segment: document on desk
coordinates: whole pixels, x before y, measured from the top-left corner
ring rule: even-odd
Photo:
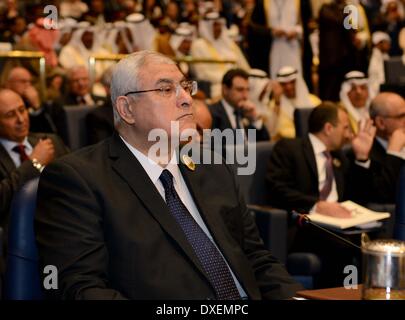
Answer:
[[[309,215],[310,220],[316,223],[340,229],[344,229],[352,227],[360,227],[365,224],[388,218],[390,217],[390,213],[386,212],[378,212],[370,210],[351,201],[346,201],[339,203],[344,207],[349,210],[352,214],[352,218],[338,218],[322,215],[315,212]]]

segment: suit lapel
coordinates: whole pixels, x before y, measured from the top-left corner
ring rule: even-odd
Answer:
[[[315,156],[313,148],[311,143],[308,137],[304,137],[302,141],[303,149],[304,156],[311,170],[311,171],[315,178],[318,186],[318,174]]]
[[[344,195],[344,175],[342,167],[343,165],[340,153],[334,152],[333,151],[332,156],[333,160],[332,160],[334,176],[335,179],[338,196],[338,201],[341,201]]]
[[[219,102],[218,106],[220,109],[220,114],[222,115],[222,119],[223,123],[221,130],[223,130],[228,128],[232,129],[232,126],[229,118],[224,106],[223,106],[222,102]]]
[[[8,153],[1,143],[0,144],[0,163],[3,168],[5,173],[4,176],[8,175],[8,174],[16,169],[16,167],[13,161]]]
[[[173,239],[185,253],[201,273],[207,278],[198,259],[180,227],[170,213],[166,204],[140,163],[122,141],[118,134],[114,134],[110,141],[110,156],[113,160],[112,167],[130,187],[147,210],[161,226]]]

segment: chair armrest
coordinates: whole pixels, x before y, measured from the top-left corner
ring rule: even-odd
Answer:
[[[256,223],[266,248],[281,262],[285,265],[287,256],[287,218],[288,216],[287,211],[266,206],[252,205],[248,205],[248,209],[255,215]]]
[[[308,276],[312,276],[319,273],[321,268],[321,263],[320,258],[316,255],[312,253],[306,252],[297,252],[288,254],[287,263],[287,269],[290,274],[297,275]]]

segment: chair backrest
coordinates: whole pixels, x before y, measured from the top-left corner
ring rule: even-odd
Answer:
[[[233,158],[227,158],[230,159],[237,159],[237,153],[244,152],[244,160],[248,159],[248,161],[255,161],[253,165],[252,163],[246,164],[247,163],[240,164],[236,163],[235,169],[255,166],[255,169],[253,173],[248,175],[237,174],[237,178],[241,191],[244,196],[247,204],[264,205],[268,204],[268,194],[265,179],[271,150],[274,144],[268,141],[264,141],[262,142],[256,142],[255,148],[254,159],[250,153],[252,148],[245,145],[230,145],[226,147],[226,152],[228,156],[233,153]]]
[[[313,108],[298,108],[300,109],[295,109],[294,114],[294,122],[296,134],[296,137],[304,137],[308,132],[308,124],[309,116]]]
[[[403,85],[405,85],[405,64],[404,64],[401,56],[396,56],[398,57],[392,57],[388,60],[384,61],[384,65],[385,77],[386,84]]]
[[[252,178],[249,193],[249,203],[259,205],[269,205],[269,196],[267,184],[266,179],[271,151],[275,143],[267,142],[258,142],[256,145],[256,170]]]
[[[88,145],[88,139],[85,120],[86,116],[90,111],[94,110],[98,106],[65,106],[63,107],[65,114],[65,129],[67,141],[68,146],[73,150],[78,149],[87,145]]]
[[[42,298],[40,275],[38,265],[38,253],[34,233],[34,218],[36,206],[36,197],[39,179],[37,178],[26,183],[14,196],[11,207],[11,214],[8,235],[7,265],[6,266],[4,295],[7,300],[38,300]]]
[[[397,192],[396,205],[396,209],[394,227],[394,239],[405,240],[405,166],[402,166],[399,177],[398,181]]]

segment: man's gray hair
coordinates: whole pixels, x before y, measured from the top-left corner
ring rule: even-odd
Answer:
[[[111,96],[114,113],[114,122],[116,126],[119,123],[121,119],[116,109],[116,102],[118,97],[122,96],[131,91],[143,90],[143,88],[138,87],[140,81],[139,74],[143,66],[144,66],[148,63],[167,64],[176,64],[173,60],[166,56],[154,51],[149,51],[145,50],[134,53],[119,61],[114,67],[112,72],[111,91]],[[151,89],[150,87],[145,89]]]

